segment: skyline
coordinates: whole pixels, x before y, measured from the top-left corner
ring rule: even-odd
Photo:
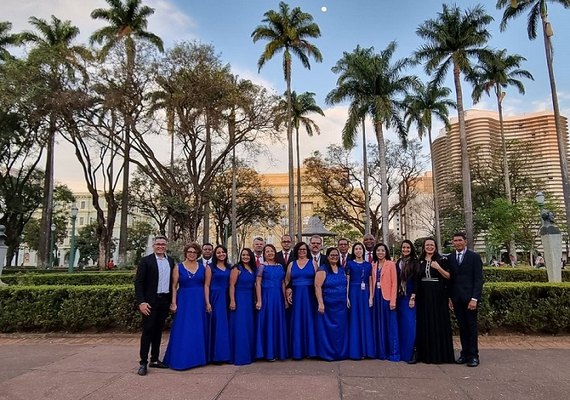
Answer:
[[[408,57],[423,42],[415,33],[415,29],[425,20],[435,18],[440,11],[442,2],[410,0],[401,0],[396,7],[386,9],[385,2],[369,0],[336,0],[328,1],[304,0],[287,2],[291,7],[300,6],[302,10],[313,15],[315,22],[320,26],[322,37],[311,41],[323,52],[323,63],[317,64],[311,61],[311,70],[303,69],[298,60],[293,59],[292,88],[299,93],[307,91],[316,93],[316,100],[326,114],[324,118],[317,115],[312,117],[321,128],[321,135],[310,138],[301,130],[303,145],[300,157],[304,158],[316,150],[324,151],[329,143],[340,143],[340,134],[346,118],[346,105],[331,107],[323,102],[327,93],[335,87],[337,77],[330,70],[345,50],[350,53],[358,44],[363,47],[373,47],[379,53],[394,39],[399,43],[394,59]],[[270,9],[278,9],[278,0],[221,0],[215,1],[149,0],[142,3],[155,9],[155,14],[149,18],[149,30],[163,38],[166,50],[178,41],[191,40],[212,44],[224,63],[230,63],[233,73],[267,87],[278,95],[285,91],[281,54],[268,62],[258,74],[257,61],[265,45],[263,41],[254,44],[250,35],[261,22],[264,13]],[[457,0],[456,4],[464,10],[480,3],[494,19],[489,30],[493,36],[488,45],[497,49],[507,48],[510,54],[520,54],[528,59],[520,66],[533,74],[535,81],[523,81],[527,94],[523,97],[513,88],[507,88],[507,96],[504,101],[505,115],[522,115],[534,112],[552,110],[542,35],[532,42],[528,39],[526,31],[526,15],[510,22],[505,32],[498,32],[502,12],[495,9],[496,0],[486,1]],[[12,33],[31,28],[27,21],[30,16],[48,18],[53,14],[63,20],[68,19],[82,30],[78,42],[87,43],[89,35],[103,23],[91,19],[89,15],[92,9],[109,7],[105,0],[83,0],[19,1],[9,0],[0,5],[1,19],[13,22]],[[563,74],[570,64],[570,52],[563,51],[563,38],[570,36],[570,27],[567,23],[570,12],[559,5],[549,4],[549,19],[553,25],[554,66],[562,115],[570,115],[570,76]],[[56,151],[56,179],[74,189],[83,182],[82,174],[71,173],[80,169],[71,167],[78,163],[61,138]],[[260,173],[287,171],[286,146],[285,141],[272,147],[272,160],[257,160],[255,166]],[[471,100],[471,86],[463,82],[465,109],[473,108],[495,111],[495,99],[485,96],[474,108]],[[428,80],[421,67],[407,69],[406,74],[414,74],[424,81]],[[449,73],[444,84],[453,89],[452,77]],[[356,159],[360,159],[361,150],[357,147],[352,151]],[[395,139],[396,135],[388,130],[386,139]],[[434,123],[434,137],[442,126]],[[418,137],[412,128],[408,138]],[[454,110],[450,110],[450,118],[457,115]],[[422,142],[427,153],[427,139]],[[320,11],[323,6],[328,7],[326,12]],[[370,123],[366,130],[373,132]]]

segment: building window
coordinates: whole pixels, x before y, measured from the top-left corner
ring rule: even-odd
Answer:
[[[84,217],[79,217],[79,225],[82,226],[84,225]]]
[[[80,205],[80,209],[85,209],[86,207],[86,203],[85,201],[81,201]]]

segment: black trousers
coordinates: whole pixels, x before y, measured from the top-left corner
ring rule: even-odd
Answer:
[[[150,315],[147,316],[143,315],[143,330],[140,343],[140,364],[145,366],[148,362],[149,349],[151,353],[150,360],[151,362],[158,361],[159,357],[162,333],[169,311],[170,303],[167,296],[165,296],[157,299],[156,303],[151,305],[151,310]]]
[[[458,324],[460,334],[461,350],[461,356],[470,359],[479,357],[478,348],[478,332],[477,317],[478,313],[477,308],[474,310],[468,310],[467,306],[469,302],[459,301],[454,301],[453,304],[456,317]]]

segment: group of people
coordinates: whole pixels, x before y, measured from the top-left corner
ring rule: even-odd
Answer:
[[[223,246],[190,244],[184,247],[184,261],[177,264],[166,254],[167,238],[158,235],[153,242],[154,253],[142,259],[136,272],[135,291],[138,307],[143,317],[143,331],[141,337],[139,375],[146,375],[148,367],[182,370],[213,363],[249,364],[258,359],[273,360],[316,358],[334,360],[372,358],[397,362],[458,363],[474,367],[479,364],[477,341],[477,310],[483,285],[482,262],[478,254],[468,250],[465,234],[459,232],[453,236],[454,252],[446,257],[440,256],[435,239],[425,239],[419,257],[412,242],[404,239],[400,249],[401,256],[394,262],[387,246],[368,234],[350,250],[349,240],[341,239],[322,254],[322,238],[314,234],[307,243],[299,242],[293,247],[292,236],[282,236],[280,251],[259,237],[254,238],[252,249],[244,248],[234,266],[229,262],[227,249]],[[169,312],[175,313],[163,362],[159,360],[161,334]],[[454,309],[460,331],[461,353],[458,359],[454,358],[450,311]]]

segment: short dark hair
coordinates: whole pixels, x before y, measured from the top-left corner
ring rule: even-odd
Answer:
[[[455,233],[454,232],[453,237],[462,237],[465,241],[466,239],[466,233],[462,231],[459,231]]]
[[[156,242],[156,240],[164,240],[168,242],[168,238],[164,235],[160,234],[154,237],[154,242]]]
[[[214,248],[214,247],[212,243],[206,242],[208,243],[204,243],[202,246],[202,250],[204,247],[204,246],[208,246],[212,247],[213,250]]]

